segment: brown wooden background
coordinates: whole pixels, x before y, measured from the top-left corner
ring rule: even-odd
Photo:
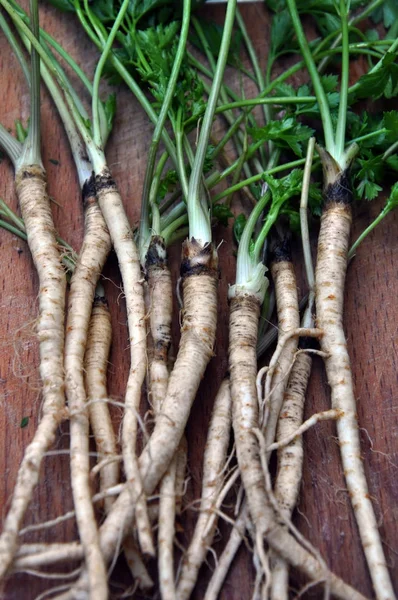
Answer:
[[[398,591],[398,354],[398,277],[398,214],[389,217],[363,245],[349,269],[346,292],[345,322],[353,365],[363,454],[370,488],[388,561]],[[6,232],[0,230],[0,505],[3,518],[24,448],[33,435],[40,405],[40,386],[37,373],[38,351],[34,328],[37,311],[37,280],[26,245]],[[343,478],[333,423],[323,423],[305,436],[305,473],[296,520],[300,529],[320,550],[333,570],[368,596],[373,596]],[[109,145],[109,163],[122,193],[131,222],[135,223],[139,216],[140,195],[152,127],[130,93],[121,88],[118,92],[118,107],[115,130]],[[53,205],[55,222],[61,235],[77,249],[82,240],[82,210],[76,177],[62,126],[47,95],[43,92],[43,159],[47,170],[50,195],[59,203]],[[219,330],[215,358],[209,368],[193,410],[187,431],[190,448],[191,479],[187,499],[192,500],[200,494],[201,457],[212,403],[227,364],[227,285],[233,281],[235,259],[230,243],[220,247],[221,268]],[[72,508],[67,455],[47,457],[42,472],[41,484],[29,511],[26,523],[40,523]],[[114,335],[109,370],[109,390],[112,397],[122,399],[129,360],[127,344],[125,305],[119,298],[120,281],[113,255],[106,268],[106,290],[110,302]],[[20,118],[26,123],[29,109],[28,90],[17,62],[4,39],[0,36],[0,120],[6,127],[13,128],[15,119]],[[55,32],[67,51],[91,73],[96,59],[96,53],[72,17],[58,14],[44,3],[41,9],[42,25],[51,32]],[[236,600],[251,597],[253,575],[250,557],[242,549],[226,584],[222,598]],[[267,17],[262,4],[243,5],[242,11],[263,65],[266,60],[268,30]],[[33,599],[49,584],[31,576],[18,575],[11,578],[1,591],[4,600]],[[307,415],[328,407],[328,393],[325,376],[320,363],[316,361],[307,401]],[[77,539],[72,520],[51,530],[25,536],[24,541],[48,541]],[[16,209],[12,170],[8,160],[3,158],[0,165],[0,196]],[[380,210],[381,202],[357,207],[353,234],[360,232]],[[68,449],[68,434],[66,425],[58,435],[56,449]],[[184,520],[186,533],[192,530],[196,513],[186,510]],[[208,570],[204,570],[195,597],[202,598]],[[129,583],[122,566],[111,580]],[[230,239],[228,230],[218,229],[215,240]],[[221,6],[204,10],[217,18],[223,13]],[[173,264],[178,264],[178,248],[171,252]],[[28,427],[20,428],[24,416],[30,417]],[[313,590],[306,597],[320,597],[320,592]],[[294,579],[291,586],[298,589],[300,580]],[[180,542],[188,540],[180,535]]]

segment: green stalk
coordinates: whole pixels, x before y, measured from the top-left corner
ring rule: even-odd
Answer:
[[[16,163],[17,170],[26,165],[37,165],[42,166],[40,146],[40,58],[35,48],[32,45],[31,52],[31,74],[30,97],[30,116],[27,139],[23,145],[22,152]],[[35,38],[39,40],[38,0],[30,0],[31,26],[32,33]]]
[[[338,164],[344,167],[345,143],[346,127],[348,100],[349,74],[350,65],[349,62],[349,43],[348,20],[348,9],[345,0],[340,0],[339,9],[340,7],[340,13],[342,33],[342,67],[341,74],[340,99],[338,117],[335,140],[335,158]]]
[[[140,235],[139,233],[141,261],[145,261],[145,257],[149,242],[149,198],[158,147],[168,114],[170,109],[174,94],[185,51],[189,30],[191,10],[191,0],[184,0],[183,9],[183,16],[179,41],[175,59],[160,113],[155,127],[148,155],[147,164],[144,181],[141,208]]]
[[[349,25],[355,25],[370,14],[385,2],[385,0],[373,0],[363,11],[356,16],[352,17],[349,22]],[[318,67],[319,73],[323,73],[328,62],[328,57],[324,57]],[[330,49],[334,49],[340,42],[342,38],[342,33],[339,33],[332,44]],[[336,31],[332,34],[333,38],[336,34]]]
[[[259,261],[254,260],[250,253],[250,247],[255,227],[265,207],[270,199],[270,194],[268,190],[262,197],[252,211],[248,219],[239,242],[237,257],[236,274],[236,285],[243,285],[251,279],[253,271]]]
[[[73,120],[60,92],[49,71],[42,61],[40,67],[41,75],[52,98],[63,123],[67,136],[78,174],[79,182],[81,188],[90,176],[92,171],[91,163],[85,157],[86,153],[80,136]],[[13,48],[18,49],[22,60],[24,62],[24,57],[16,40],[10,30],[4,31],[8,40],[11,44],[11,36],[13,39]],[[20,32],[21,38],[28,51],[30,51],[31,46],[29,41],[22,31]],[[22,68],[24,63],[20,63]]]
[[[99,86],[104,66],[112,47],[114,40],[129,4],[130,0],[123,0],[123,1],[104,47],[95,71],[93,84],[92,107],[93,141],[99,147],[103,147],[103,142],[101,134],[99,111]]]
[[[65,72],[48,46],[51,46],[71,68],[82,82],[92,96],[92,84],[83,71],[79,66],[61,46],[44,30],[40,28],[41,47],[45,50],[54,67],[58,72],[60,77],[62,77],[65,85],[69,89],[75,103],[84,118],[89,118],[84,107],[74,90]],[[30,20],[28,14],[24,12],[22,8],[12,0],[11,3],[15,11],[26,25],[30,27]],[[106,127],[106,119],[102,105],[100,105],[101,118]]]
[[[258,236],[254,243],[253,256],[255,261],[259,263],[260,259],[261,253],[270,230],[275,223],[279,215],[279,210],[273,210],[271,205],[270,213],[269,212]]]
[[[223,33],[216,70],[214,76],[213,83],[201,129],[197,149],[189,183],[188,196],[187,200],[189,221],[189,237],[199,240],[204,244],[211,242],[211,227],[209,214],[204,212],[201,205],[201,189],[203,169],[208,141],[210,136],[214,115],[225,69],[236,10],[236,0],[228,0],[227,9]]]
[[[2,199],[0,199],[0,215],[6,218],[14,223],[16,227],[20,230],[25,231],[24,221],[14,213]]]
[[[23,145],[16,139],[6,130],[2,124],[0,124],[0,146],[4,151],[10,159],[15,167],[21,155]]]
[[[398,141],[396,142],[394,142],[384,153],[382,158],[385,160],[395,152],[398,147]]]
[[[183,140],[184,136],[182,120],[182,107],[180,107],[177,112],[177,116],[175,126],[175,138],[176,142],[177,162],[177,170],[179,174],[179,178],[183,196],[186,200],[188,198],[188,194],[189,182],[187,176],[185,164],[183,145]]]
[[[115,55],[111,52],[109,59],[112,64],[119,75],[136,98],[155,127],[159,117],[135,80]],[[84,15],[79,4],[79,0],[75,0],[75,6],[78,17],[86,33],[99,50],[102,51],[107,40],[100,31],[102,37],[98,37],[93,32]],[[165,129],[162,130],[162,139],[173,163],[177,165],[176,151],[173,142]]]
[[[19,31],[29,40],[32,50],[36,51],[52,75],[57,81],[65,94],[68,105],[76,125],[85,143],[87,148],[90,152],[92,163],[96,162],[101,165],[104,161],[103,152],[94,145],[79,111],[75,103],[69,87],[66,84],[64,79],[57,68],[55,63],[52,61],[35,36],[18,13],[14,9],[8,0],[0,0],[0,3],[8,13]],[[33,72],[32,79],[31,94],[35,87],[33,80]],[[40,85],[40,72],[38,72],[38,82]],[[17,165],[24,164],[20,159]]]
[[[363,241],[375,228],[389,213],[392,209],[387,205],[386,205],[376,219],[362,232],[349,251],[348,256],[349,261],[355,254],[358,247]]]
[[[186,239],[189,233],[189,227],[184,227],[172,234],[166,243],[166,246],[169,247],[173,245],[173,244],[182,240]]]
[[[161,230],[165,229],[177,219],[181,217],[186,212],[187,208],[185,202],[181,202],[173,207],[170,212],[166,215],[161,217]]]
[[[243,167],[248,157],[247,131],[245,127],[245,133],[242,153],[238,158],[236,168],[233,175],[232,182],[232,186],[236,185],[240,179]],[[226,199],[225,204],[229,208],[231,205],[233,194],[229,194]]]
[[[16,57],[25,77],[27,83],[30,87],[31,76],[29,68],[24,55],[16,39],[2,13],[0,13],[0,27],[4,33],[10,46]]]
[[[163,170],[167,161],[169,157],[167,151],[164,151],[159,160],[156,168],[154,174],[150,190],[149,197],[149,202],[150,206],[157,205],[157,197],[160,183]],[[153,223],[152,226],[153,229]]]
[[[27,241],[27,236],[24,232],[12,225],[6,221],[0,219],[0,227],[6,230],[20,238],[25,241]]]
[[[304,32],[298,12],[295,0],[287,0],[287,4],[296,34],[305,63],[310,75],[319,106],[323,127],[325,139],[325,146],[327,151],[334,157],[335,153],[334,132],[327,97],[324,90],[313,58]]]
[[[192,20],[195,30],[203,47],[206,56],[209,62],[212,71],[210,75],[212,80],[216,69],[216,62],[210,48],[202,27],[200,23],[196,17],[193,17]],[[236,136],[234,136],[234,141],[236,152],[239,156],[242,152],[242,136],[240,131],[238,131]],[[217,98],[217,103],[221,100],[224,104],[228,104],[228,95],[223,83],[220,88],[219,98]],[[227,112],[223,115],[229,126],[234,122],[234,116],[231,110],[230,114]],[[210,97],[211,89],[204,82],[204,86]],[[247,171],[247,176],[250,176],[250,171]],[[250,168],[246,162],[246,169]]]
[[[259,93],[265,88],[265,80],[257,58],[257,54],[255,50],[250,37],[248,33],[243,19],[239,9],[237,9],[236,15],[236,19],[244,40],[249,57],[251,61],[256,78],[257,85]],[[266,123],[271,120],[271,111],[269,106],[266,103],[263,108],[264,116]],[[268,143],[268,151],[271,155],[273,147],[273,143],[270,139]]]
[[[275,96],[264,98],[258,96],[252,99],[245,99],[232,102],[218,106],[215,111],[215,114],[219,114],[233,109],[250,107],[254,107],[260,105],[280,105],[282,106],[296,104],[313,104],[318,100],[313,96],[304,96],[300,97],[296,96],[292,97],[288,96],[281,97]],[[184,127],[186,127],[197,122],[197,116],[191,117],[184,122]]]
[[[167,247],[169,241],[174,233],[178,230],[181,225],[186,225],[188,222],[188,217],[186,213],[173,221],[170,225],[161,231],[161,235],[164,239]]]
[[[234,186],[232,186],[214,196],[213,201],[215,203],[227,196],[231,193],[238,191],[243,187],[248,186],[261,180],[265,172],[256,175],[240,182]],[[305,159],[299,159],[283,164],[266,171],[266,173],[270,175],[282,172],[286,170],[290,170],[294,168],[299,167],[305,164]],[[215,184],[220,182],[224,177],[222,173]]]

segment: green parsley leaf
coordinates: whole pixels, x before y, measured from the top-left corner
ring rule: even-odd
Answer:
[[[386,162],[389,168],[394,171],[398,172],[398,155],[394,154],[396,155],[392,155],[387,158]]]
[[[376,23],[383,21],[384,27],[388,29],[394,22],[398,20],[398,5],[396,0],[385,0],[381,7],[377,8],[371,15],[372,20]]]
[[[230,211],[229,207],[224,204],[216,204],[213,206],[212,213],[213,217],[226,228],[228,225],[228,219],[234,216],[232,212]]]
[[[250,133],[255,141],[264,140],[262,141],[274,140],[277,145],[290,147],[295,154],[300,157],[303,155],[303,148],[302,143],[308,140],[313,135],[314,130],[307,126],[303,125],[293,118],[289,116],[277,121],[269,121],[265,127],[249,129],[249,135]]]
[[[395,62],[397,58],[398,54],[389,52],[387,52],[383,58],[381,67],[375,72],[366,74],[358,80],[358,86],[354,93],[356,98],[369,98],[376,99],[382,96],[389,98],[395,96],[398,92],[398,64]]]

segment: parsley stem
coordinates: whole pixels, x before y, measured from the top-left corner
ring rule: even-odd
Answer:
[[[205,53],[211,69],[210,75],[212,80],[216,69],[216,62],[207,39],[200,22],[194,15],[192,18],[192,23]],[[234,134],[234,142],[237,154],[240,155],[242,152],[243,134],[238,129],[236,137]],[[219,98],[217,99],[217,103],[220,101],[227,105],[229,101],[226,88],[223,83],[220,88]],[[224,118],[226,119],[229,126],[234,122],[234,116],[230,109],[225,110]],[[210,96],[211,89],[205,83],[204,86]]]
[[[103,142],[101,132],[99,113],[99,105],[100,101],[99,96],[99,87],[102,74],[103,68],[110,52],[115,38],[125,14],[129,4],[129,0],[123,0],[123,1],[103,49],[95,71],[93,84],[92,107],[93,141],[99,147],[103,147]]]
[[[298,12],[295,0],[287,0],[287,4],[296,34],[297,38],[305,63],[310,75],[319,106],[323,126],[326,148],[331,155],[335,156],[334,132],[327,97],[322,85],[321,81],[304,32]]]
[[[4,126],[0,123],[0,146],[4,151],[10,159],[15,167],[18,160],[21,154],[22,150],[22,144],[10,134]]]
[[[30,79],[31,81],[30,71],[27,62],[23,53],[16,39],[2,13],[0,13],[0,27],[2,30],[16,57],[25,77],[27,83],[30,87]]]
[[[139,235],[141,260],[145,262],[145,257],[149,241],[149,199],[155,165],[157,151],[165,125],[167,117],[169,113],[176,88],[177,82],[185,52],[188,37],[191,13],[191,0],[184,0],[181,30],[176,54],[162,105],[155,128],[148,154],[146,171],[144,179],[141,208],[140,232]],[[180,177],[184,178],[184,174],[178,168]]]
[[[155,227],[154,219],[159,220],[160,218],[160,213],[158,204],[157,199],[159,187],[161,181],[161,177],[163,170],[168,158],[168,154],[167,151],[164,151],[161,156],[159,160],[153,175],[152,182],[150,187],[149,198],[149,204],[152,210],[152,231],[158,232],[160,228],[160,222],[159,227]],[[155,208],[156,215],[154,215],[154,206]],[[141,239],[141,231],[139,235]]]
[[[341,74],[340,99],[338,117],[335,140],[335,157],[339,165],[345,166],[344,163],[345,138],[348,101],[349,73],[350,64],[349,63],[349,43],[348,20],[348,7],[345,0],[340,0],[339,9],[341,22],[342,36],[342,67]]]
[[[385,160],[394,153],[397,148],[398,148],[398,141],[396,141],[385,151],[382,158]]]
[[[183,147],[183,142],[184,134],[182,120],[182,107],[180,107],[177,112],[177,116],[175,130],[176,149],[177,157],[177,170],[179,174],[180,184],[182,189],[183,197],[187,200],[188,196],[188,192],[189,182],[187,176],[185,164],[184,154]]]
[[[350,250],[349,249],[348,260],[350,260],[354,256],[357,248],[362,242],[369,234],[388,214],[392,210],[387,204],[383,209],[376,219],[363,231],[352,246]]]
[[[236,14],[236,20],[242,34],[243,39],[245,43],[248,54],[251,61],[256,78],[257,85],[259,93],[265,88],[265,80],[258,61],[257,55],[241,14],[238,7]],[[270,108],[266,105],[264,105],[263,109],[265,121],[266,123],[271,120],[271,113]],[[271,155],[273,146],[273,142],[269,139],[268,146],[268,151]]]
[[[314,270],[311,252],[310,239],[308,223],[308,200],[310,185],[311,172],[315,143],[315,137],[309,138],[306,159],[303,176],[303,182],[300,203],[300,223],[302,243],[304,262],[307,282],[309,289],[309,295],[311,299],[311,313],[313,307],[315,288],[315,279]]]
[[[213,202],[217,202],[230,194],[235,192],[246,186],[248,186],[261,180],[265,173],[269,175],[275,174],[286,170],[290,170],[294,168],[299,167],[305,164],[305,159],[300,159],[287,163],[285,163],[273,168],[263,172],[255,175],[250,178],[241,181],[237,184],[226,189],[213,197]],[[218,179],[216,183],[219,183],[225,177],[221,174]]]
[[[0,227],[6,230],[20,238],[25,241],[27,241],[27,234],[22,231],[6,221],[0,219]]]
[[[260,199],[252,211],[246,223],[238,246],[236,272],[236,285],[242,285],[249,281],[251,277],[253,269],[256,267],[258,261],[252,260],[250,249],[253,233],[258,220],[265,207],[270,199],[270,193],[268,190]]]
[[[365,18],[385,2],[385,0],[374,0],[357,15],[352,17],[349,21],[350,26],[354,25],[358,23]],[[337,32],[333,32],[331,35],[334,37],[338,33],[334,41],[331,46],[331,50],[332,49],[336,48],[340,42],[342,38],[342,32],[341,31]],[[318,72],[323,73],[327,64],[329,61],[329,57],[324,57],[318,67]]]
[[[28,135],[23,145],[22,152],[17,162],[17,168],[27,165],[42,165],[40,146],[40,58],[35,48],[31,45],[31,68],[30,91],[30,117],[28,129]],[[39,27],[38,0],[30,0],[31,27],[31,31],[36,40],[39,40]]]
[[[377,130],[356,138],[352,139],[350,143],[357,143],[362,142],[366,140],[368,140],[374,137],[376,137],[380,135],[389,133],[389,130],[386,128],[382,128]],[[385,159],[385,155],[383,155],[383,159]]]
[[[164,238],[166,246],[168,245],[171,237],[177,230],[181,225],[187,225],[188,221],[188,217],[186,213],[185,213],[171,222],[167,227],[161,230],[161,236]]]
[[[0,216],[4,217],[13,222],[16,227],[20,230],[25,231],[25,228],[23,219],[17,216],[11,208],[9,208],[7,204],[1,199],[0,200]]]
[[[252,99],[245,99],[218,106],[215,111],[215,114],[219,114],[235,108],[254,107],[260,105],[282,105],[315,104],[316,100],[316,96],[274,96],[263,98],[258,96]],[[193,117],[191,117],[185,121],[184,126],[185,127],[189,126],[197,121],[197,114]]]
[[[211,225],[208,212],[204,212],[201,203],[201,191],[203,172],[203,168],[206,155],[206,151],[212,127],[214,115],[225,69],[233,27],[236,9],[236,0],[228,0],[226,15],[220,49],[212,86],[203,120],[193,166],[190,178],[187,201],[189,221],[189,237],[199,240],[204,244],[211,242],[212,237],[211,232]]]
[[[118,74],[136,98],[153,124],[156,125],[158,116],[151,104],[133,77],[124,66],[114,53],[111,53],[109,58],[111,62]],[[105,43],[105,39],[101,33],[101,39],[94,34],[79,5],[79,0],[75,0],[75,5],[78,17],[84,29],[89,37],[101,52]],[[170,137],[165,129],[162,130],[162,140],[169,154],[171,159],[176,166],[177,163],[175,146]]]
[[[168,214],[161,217],[161,221],[160,225],[162,230],[166,229],[169,225],[182,216],[186,211],[186,204],[182,201],[176,205],[172,208]]]

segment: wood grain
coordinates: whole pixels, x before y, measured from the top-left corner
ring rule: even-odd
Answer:
[[[362,433],[362,450],[371,493],[395,584],[398,590],[398,476],[398,302],[398,215],[392,215],[362,245],[348,272],[346,294],[345,322],[355,379],[359,423]],[[0,474],[0,506],[4,517],[23,451],[33,435],[40,407],[40,385],[37,374],[38,348],[34,328],[37,311],[37,279],[26,245],[0,229],[0,312]],[[334,424],[322,423],[305,435],[305,471],[296,521],[300,529],[320,550],[333,570],[371,598],[372,592],[342,474]],[[141,189],[152,127],[131,95],[122,86],[118,92],[118,108],[115,129],[109,144],[109,162],[124,199],[127,212],[132,224],[138,221]],[[82,238],[82,209],[77,182],[64,132],[51,102],[43,89],[43,158],[47,171],[55,222],[62,237],[78,248]],[[205,434],[215,394],[227,367],[227,340],[228,310],[226,298],[227,287],[233,280],[235,260],[231,243],[220,246],[221,268],[219,322],[216,355],[203,382],[187,428],[191,477],[186,504],[199,497]],[[110,304],[114,336],[109,371],[109,390],[112,398],[122,399],[128,371],[129,355],[127,344],[126,315],[115,257],[111,256],[105,270],[105,285]],[[40,483],[25,523],[40,523],[72,508],[67,455],[46,457]],[[6,127],[13,128],[15,119],[20,118],[26,123],[29,107],[28,90],[16,61],[4,39],[0,36],[0,120]],[[44,3],[41,10],[43,27],[54,33],[70,54],[80,60],[88,73],[92,73],[97,55],[71,16],[58,14]],[[242,548],[222,594],[223,599],[238,600],[251,596],[253,572],[249,554]],[[264,67],[269,29],[267,16],[261,4],[242,6],[242,12]],[[47,582],[26,575],[12,576],[1,592],[3,600],[32,599],[49,586]],[[329,394],[321,362],[316,359],[306,407],[307,416],[314,411],[329,408]],[[76,540],[77,533],[73,520],[24,537],[24,541]],[[0,165],[0,196],[16,209],[12,169],[5,158]],[[356,208],[354,236],[363,229],[380,210],[381,202]],[[185,545],[196,519],[194,510],[186,510],[182,518],[185,532],[179,539]],[[57,438],[56,450],[67,451],[69,430],[64,425]],[[204,569],[194,597],[202,598],[210,570]],[[130,581],[122,564],[111,579],[127,586]],[[230,231],[219,228],[214,239],[230,241]],[[179,249],[171,250],[172,263],[177,270]],[[205,12],[219,19],[221,7],[213,7]],[[303,581],[295,576],[291,584],[296,590]],[[306,597],[321,598],[319,590],[314,589]],[[216,547],[222,548],[228,528],[221,526],[224,537]],[[21,419],[29,416],[28,427],[20,428]]]

